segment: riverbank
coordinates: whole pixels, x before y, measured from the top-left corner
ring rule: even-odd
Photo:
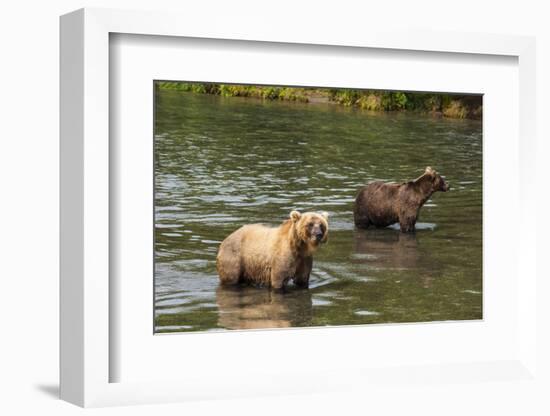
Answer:
[[[424,93],[402,92],[371,90],[313,88],[240,85],[205,83],[190,83],[166,81],[156,81],[156,88],[191,92],[201,94],[219,95],[225,97],[246,97],[270,100],[292,101],[306,103],[328,103],[358,108],[369,111],[411,111],[425,113],[452,118],[467,119],[482,119],[482,97],[477,95],[467,95]]]

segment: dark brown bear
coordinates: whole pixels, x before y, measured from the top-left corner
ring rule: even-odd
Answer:
[[[359,191],[355,201],[354,212],[355,225],[360,228],[367,228],[372,225],[379,227],[385,227],[399,222],[402,233],[415,231],[415,225],[421,208],[434,192],[439,191],[445,192],[449,190],[449,186],[441,176],[431,167],[427,167],[423,175],[416,179],[402,184],[386,183],[379,181],[373,182],[363,187]]]

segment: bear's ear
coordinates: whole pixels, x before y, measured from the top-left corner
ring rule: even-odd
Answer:
[[[435,175],[435,173],[436,173],[434,169],[429,166],[427,168],[426,166],[425,172],[426,174]]]
[[[290,214],[290,218],[293,222],[297,222],[301,217],[301,213],[299,211],[293,210]]]
[[[325,220],[328,220],[329,216],[329,213],[325,211],[322,211],[318,213],[323,217],[324,217]]]
[[[435,181],[435,180],[437,176],[437,172],[432,168],[428,166],[425,170],[425,175],[427,175],[430,177],[431,181]]]

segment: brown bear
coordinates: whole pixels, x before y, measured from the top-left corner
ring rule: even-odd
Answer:
[[[328,213],[303,213],[292,211],[289,219],[285,221],[278,227],[270,227],[260,224],[245,225],[231,234],[221,243],[217,257],[217,269],[221,283],[227,285],[235,285],[241,283],[270,286],[275,289],[284,289],[285,284],[292,278],[296,286],[307,288],[309,284],[309,278],[312,267],[312,255],[320,245],[328,240]]]
[[[415,231],[415,226],[421,206],[437,191],[447,192],[450,188],[448,184],[432,167],[427,167],[422,175],[417,179],[400,184],[375,181],[359,189],[355,202],[354,211],[354,217],[355,225],[359,228],[367,228],[371,225],[378,227],[385,227],[399,222],[402,233]]]

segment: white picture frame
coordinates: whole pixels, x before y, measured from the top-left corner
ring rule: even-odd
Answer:
[[[323,30],[302,31],[290,28],[281,29],[268,26],[245,35],[235,34],[231,24],[209,27],[197,22],[173,14],[95,9],[83,9],[61,17],[61,341],[61,398],[81,406],[99,406],[292,393],[305,393],[369,387],[399,380],[405,385],[421,381],[427,390],[435,382],[466,382],[481,385],[482,380],[537,381],[536,344],[536,228],[522,225],[522,221],[533,220],[528,214],[534,193],[529,171],[535,164],[534,98],[535,92],[535,44],[533,38],[502,35],[455,33],[402,32],[367,29],[358,32],[334,34]],[[518,60],[519,106],[518,203],[519,221],[516,246],[517,270],[522,270],[522,279],[518,281],[516,323],[518,330],[514,337],[518,345],[506,356],[494,361],[425,363],[420,360],[414,364],[414,377],[410,378],[411,368],[372,367],[367,369],[331,368],[323,379],[316,374],[286,369],[259,380],[242,378],[235,383],[233,374],[222,374],[216,382],[196,374],[176,381],[165,380],[132,382],[112,382],[111,366],[120,358],[110,347],[110,311],[114,310],[109,277],[112,272],[113,260],[110,256],[110,229],[113,219],[110,214],[110,173],[113,169],[109,145],[110,130],[109,111],[110,75],[109,69],[110,33],[169,37],[223,39],[228,41],[277,42],[284,50],[285,44],[328,45],[338,48],[363,48],[431,52],[441,54],[489,55],[514,57]],[[325,336],[338,337],[338,333],[328,331]]]

